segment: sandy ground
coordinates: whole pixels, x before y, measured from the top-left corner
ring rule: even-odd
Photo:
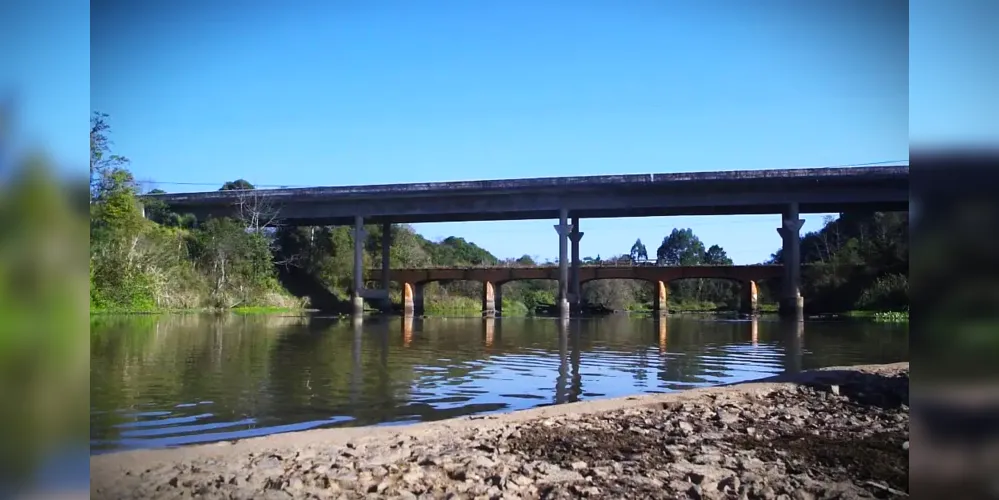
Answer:
[[[481,417],[468,417],[401,427],[378,427],[311,430],[224,443],[159,450],[138,450],[91,457],[91,498],[767,498],[882,498],[907,495],[909,464],[908,362],[888,365],[833,368],[740,384],[666,394],[581,402]]]

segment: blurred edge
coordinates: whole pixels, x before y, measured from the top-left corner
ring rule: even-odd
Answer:
[[[88,228],[85,216],[84,179],[57,173],[59,167],[47,158],[44,149],[31,151],[16,142],[18,123],[13,101],[0,102],[0,498],[54,498],[86,492],[89,479],[89,403],[88,278],[85,256]]]
[[[911,417],[910,492],[926,497],[996,498],[999,494],[999,317],[999,148],[938,150],[913,150],[911,156],[911,324],[910,341],[914,380]]]

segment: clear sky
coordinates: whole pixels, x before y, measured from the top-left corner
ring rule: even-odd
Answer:
[[[110,114],[116,151],[131,157],[137,178],[171,192],[214,190],[225,181],[242,178],[263,186],[310,186],[546,176],[831,166],[908,159],[908,14],[906,1],[801,2],[796,0],[675,2],[386,1],[295,2],[96,1],[92,4],[90,109]],[[776,216],[690,217],[583,221],[582,255],[626,253],[639,236],[652,253],[672,227],[690,227],[707,244],[721,244],[738,264],[759,262],[780,246]],[[502,257],[558,255],[552,221],[536,221],[417,225],[426,237],[463,236]],[[821,216],[807,217],[805,231],[820,228]]]

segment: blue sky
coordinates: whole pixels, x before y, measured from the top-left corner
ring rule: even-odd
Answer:
[[[905,1],[800,2],[795,0],[679,2],[388,2],[301,2],[290,8],[274,2],[170,2],[95,2],[92,8],[90,108],[110,114],[116,151],[130,157],[137,177],[169,191],[213,190],[227,180],[243,177],[258,185],[306,186],[574,175],[782,168],[854,164],[908,159],[908,45]],[[582,255],[625,253],[639,236],[652,252],[673,227],[690,227],[707,244],[721,244],[738,264],[759,262],[780,246],[776,216],[691,217],[583,221]],[[463,236],[502,257],[558,255],[553,221],[534,221],[417,225],[427,237]],[[67,23],[49,45],[58,46],[85,28],[51,9],[46,18],[65,17]],[[73,95],[65,101],[35,103],[44,115],[82,107]],[[820,228],[821,216],[807,217],[805,231]]]

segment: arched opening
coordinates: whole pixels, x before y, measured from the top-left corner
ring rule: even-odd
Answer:
[[[622,312],[644,312],[653,311],[657,297],[656,282],[640,279],[596,278],[581,282],[582,305],[585,312],[596,314]]]
[[[668,294],[667,304],[671,312],[737,312],[744,308],[743,288],[749,284],[733,279],[703,278],[681,278],[672,280],[667,284]]]
[[[782,287],[782,282],[781,278],[763,278],[755,281],[757,285],[758,297],[758,310],[762,313],[776,313],[778,308],[778,304]]]
[[[524,279],[522,280],[510,280],[497,283],[497,303],[502,316],[526,316],[551,314],[555,312],[558,296],[558,281],[548,279]]]
[[[468,280],[437,280],[415,284],[419,289],[422,301],[422,313],[431,316],[478,316],[482,314],[484,307],[483,298],[485,285],[482,281]]]

